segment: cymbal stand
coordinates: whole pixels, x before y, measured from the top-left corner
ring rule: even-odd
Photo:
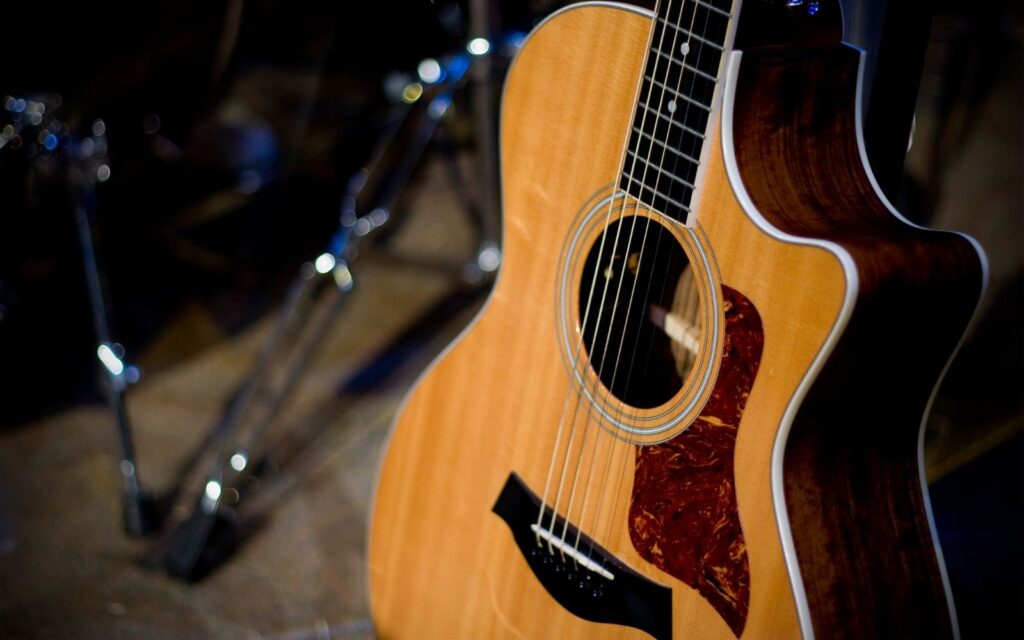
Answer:
[[[179,526],[170,539],[165,562],[170,574],[188,580],[199,579],[226,558],[240,541],[236,511],[251,477],[258,475],[267,458],[255,451],[279,410],[294,389],[309,361],[357,283],[350,266],[364,243],[378,241],[392,216],[395,206],[449,110],[455,91],[460,87],[476,56],[461,52],[438,63],[436,73],[427,74],[434,81],[426,86],[410,82],[404,101],[394,107],[389,121],[393,123],[380,139],[367,165],[349,179],[341,204],[341,223],[321,255],[301,266],[297,278],[291,284],[277,322],[253,368],[216,430],[215,458],[205,478],[201,493],[191,515]],[[358,214],[357,200],[371,199],[375,204],[366,214]],[[271,383],[273,363],[282,361],[284,372]],[[325,307],[317,302],[322,296],[331,296]],[[480,215],[473,203],[466,204],[475,216]]]

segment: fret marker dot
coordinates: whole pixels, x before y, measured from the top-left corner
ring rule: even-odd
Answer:
[[[675,100],[670,100],[667,105],[667,109],[670,114],[674,113],[675,112],[677,107],[676,102]]]
[[[684,42],[680,47],[680,51],[683,56],[685,56],[689,53],[690,47],[688,42]]]

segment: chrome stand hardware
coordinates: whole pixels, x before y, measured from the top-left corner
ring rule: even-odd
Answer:
[[[393,212],[431,144],[435,145],[449,168],[449,176],[479,235],[489,228],[457,165],[457,158],[443,126],[456,91],[463,85],[474,62],[485,55],[467,48],[440,61],[428,60],[420,65],[418,82],[409,82],[387,120],[392,123],[378,142],[367,165],[350,178],[340,204],[340,224],[321,255],[301,265],[298,276],[290,286],[276,324],[261,351],[259,358],[219,423],[211,429],[211,463],[190,516],[180,524],[169,540],[165,561],[169,574],[187,580],[199,580],[231,555],[254,520],[252,502],[267,503],[264,499],[246,500],[260,476],[275,465],[273,448],[266,444],[266,432],[295,387],[357,282],[352,269],[362,249],[381,246],[404,220]],[[477,292],[487,286],[501,259],[495,243],[486,236],[472,265],[460,267],[454,272]],[[273,494],[265,481],[259,492]],[[359,207],[368,201],[373,206]]]
[[[124,392],[130,384],[136,382],[140,376],[138,368],[125,362],[124,349],[111,338],[108,304],[103,285],[103,277],[96,253],[93,230],[93,223],[96,206],[95,190],[97,182],[106,180],[110,173],[105,157],[106,144],[102,122],[98,120],[87,143],[73,143],[69,171],[76,229],[82,254],[84,272],[97,342],[96,355],[99,362],[108,403],[116,425],[121,450],[119,468],[122,479],[123,528],[130,536],[143,536],[154,532],[160,524],[161,516],[152,495],[144,489],[140,480],[130,421],[125,407]]]

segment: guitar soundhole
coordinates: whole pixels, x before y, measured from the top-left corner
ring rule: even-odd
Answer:
[[[702,312],[696,280],[693,276],[686,253],[672,233],[654,219],[641,216],[627,216],[611,224],[593,244],[587,256],[579,286],[579,317],[583,325],[583,342],[591,366],[607,390],[623,403],[640,408],[653,408],[668,402],[679,392],[698,358],[702,341]]]

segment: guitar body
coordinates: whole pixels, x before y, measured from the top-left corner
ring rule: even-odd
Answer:
[[[371,525],[370,584],[374,623],[380,638],[790,638],[826,629],[845,612],[829,610],[828,594],[804,587],[822,574],[830,577],[825,590],[842,599],[843,580],[818,567],[828,552],[841,553],[842,531],[798,532],[789,525],[787,501],[801,526],[849,527],[852,518],[838,515],[814,523],[811,489],[785,493],[787,436],[799,433],[805,466],[793,472],[821,494],[829,492],[812,460],[825,446],[818,430],[845,380],[837,371],[821,391],[817,383],[857,313],[862,281],[857,259],[828,222],[800,227],[801,217],[821,214],[793,199],[770,200],[773,179],[762,170],[749,192],[740,176],[748,162],[752,174],[766,161],[752,153],[736,155],[731,142],[733,109],[736,73],[724,89],[725,107],[712,113],[714,137],[703,160],[696,223],[690,229],[664,222],[669,243],[675,240],[703,275],[695,276],[709,329],[692,370],[678,388],[634,406],[602,385],[593,368],[577,363],[587,286],[580,283],[588,248],[599,244],[600,229],[587,221],[621,209],[608,196],[619,174],[653,22],[650,12],[599,3],[557,13],[530,36],[509,73],[502,107],[503,265],[494,290],[481,315],[420,380],[399,415],[382,466]],[[920,602],[951,629],[939,563],[932,548],[917,462],[919,414],[903,430],[915,444],[899,466],[914,480],[909,529],[927,546],[921,579],[939,584]],[[513,512],[529,502],[533,522],[546,507],[557,515],[551,530],[578,532],[607,559],[608,575],[591,570],[516,523]],[[654,421],[671,427],[640,445],[600,423],[595,406],[631,425]],[[970,314],[970,308],[948,323],[945,362]],[[773,137],[789,125],[777,122],[766,128],[753,112],[742,125]],[[837,226],[845,233],[875,222],[852,215]],[[565,586],[561,567],[541,576],[550,559],[569,567]],[[814,416],[802,418],[803,398],[816,400]],[[637,207],[637,218],[645,225],[650,218]],[[946,270],[959,279],[959,263]]]

